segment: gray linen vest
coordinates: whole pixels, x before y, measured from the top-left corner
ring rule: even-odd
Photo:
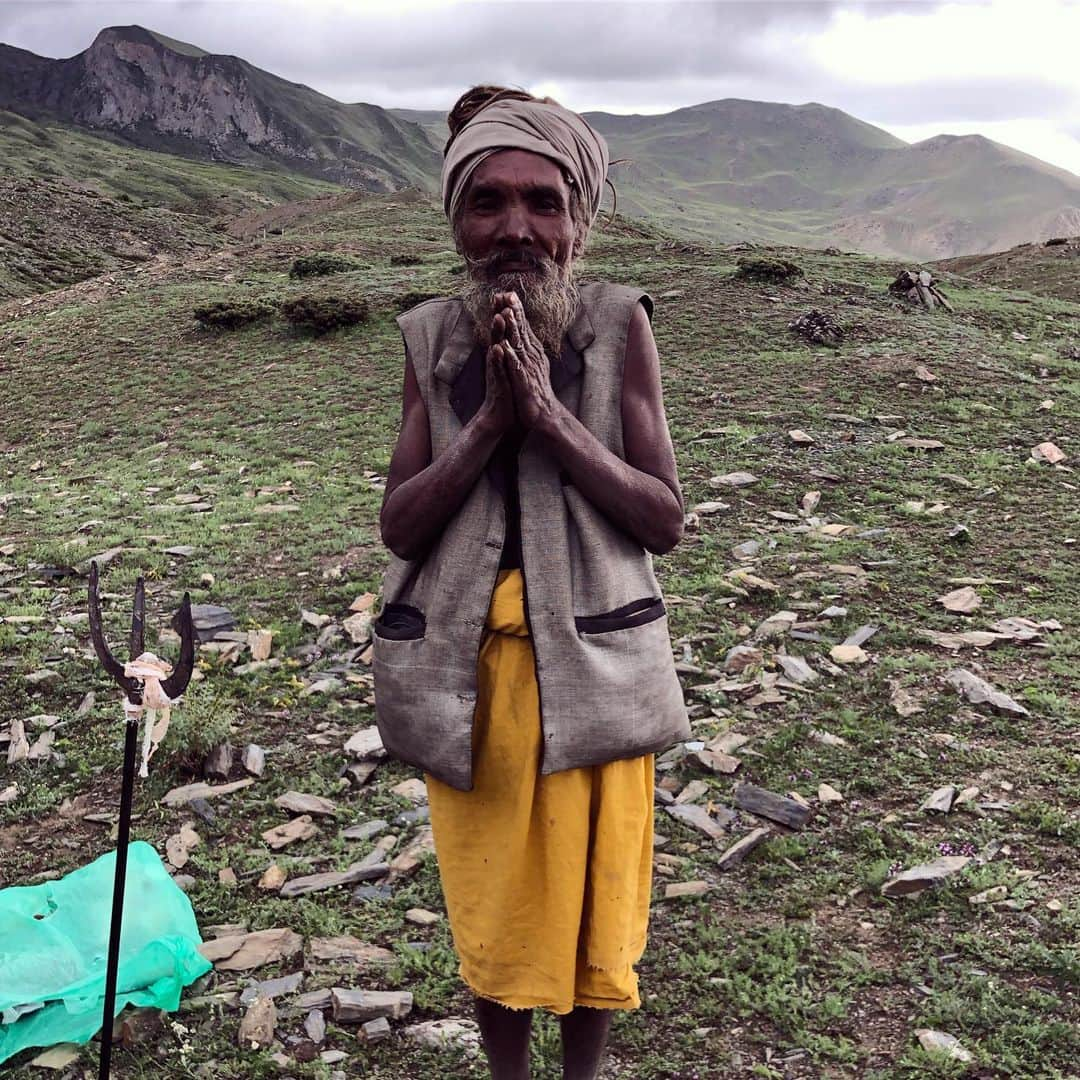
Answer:
[[[691,734],[681,687],[674,665],[666,611],[650,553],[585,498],[530,431],[517,456],[526,616],[535,657],[543,739],[540,771],[545,774],[659,751]],[[472,727],[477,698],[477,663],[507,524],[503,499],[485,471],[424,556],[405,561],[391,553],[382,584],[382,605],[373,626],[373,664],[376,722],[387,751],[463,791],[472,788]],[[605,282],[580,285],[581,305],[568,333],[558,380],[551,380],[558,398],[605,447],[625,461],[621,419],[622,375],[628,328],[634,305],[642,299],[651,318],[652,299],[640,290]],[[480,403],[464,404],[454,385],[476,345],[473,321],[459,298],[428,300],[397,317],[429,417],[433,459],[445,451]]]

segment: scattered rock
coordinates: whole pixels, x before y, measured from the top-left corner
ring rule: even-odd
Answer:
[[[248,971],[267,964],[288,961],[300,953],[303,946],[303,938],[289,928],[275,928],[245,934],[241,933],[209,940],[199,946],[199,952],[220,970],[233,971]]]
[[[413,995],[409,991],[371,991],[347,989],[336,987],[331,990],[331,1000],[334,1020],[338,1023],[358,1023],[383,1017],[399,1019],[407,1015],[413,1009]]]
[[[951,810],[958,789],[953,785],[947,785],[933,791],[921,804],[920,810],[947,813]]]
[[[238,1036],[239,1045],[246,1049],[266,1049],[272,1044],[277,1020],[277,1010],[272,998],[265,996],[258,996],[250,1006],[240,1024]]]
[[[61,1043],[46,1050],[28,1062],[32,1066],[59,1071],[66,1069],[80,1058],[82,1051],[82,1047],[68,1043]]]
[[[311,839],[318,835],[319,830],[309,815],[303,815],[282,825],[276,826],[264,832],[261,837],[273,851],[281,850],[293,843],[298,841]]]
[[[777,654],[774,659],[783,672],[786,678],[801,685],[816,681],[819,677],[818,673],[811,668],[808,662],[802,656],[783,654]]]
[[[982,605],[982,599],[972,587],[968,586],[957,589],[938,597],[938,601],[949,611],[966,614],[972,612]]]
[[[345,961],[360,967],[387,967],[395,961],[395,954],[390,950],[364,942],[352,936],[345,935],[335,937],[311,939],[309,943],[310,956],[314,961],[331,962]]]
[[[384,864],[369,866],[354,864],[347,869],[339,872],[325,872],[291,879],[284,884],[279,893],[282,898],[289,899],[377,878],[385,876],[389,868]]]
[[[817,797],[820,802],[825,804],[843,802],[844,798],[842,794],[827,783],[823,782],[819,784]]]
[[[427,927],[433,925],[441,920],[442,916],[437,913],[421,908],[411,908],[406,911],[405,916],[406,920],[418,926]]]
[[[768,838],[772,830],[766,827],[760,827],[745,835],[724,851],[718,859],[717,866],[719,870],[726,870],[742,862],[747,855]]]
[[[990,683],[982,679],[966,669],[957,668],[948,671],[944,679],[970,702],[976,705],[985,704],[998,711],[1023,716],[1029,715],[1029,711],[1007,695],[993,687]]]
[[[715,487],[741,487],[750,485],[758,482],[758,478],[754,474],[744,471],[737,471],[730,473],[716,476],[709,478],[709,485]]]
[[[207,799],[230,794],[248,787],[255,783],[254,779],[249,778],[214,787],[204,782],[195,783],[172,789],[163,797],[162,802],[168,806],[178,806],[198,800]]]
[[[1062,451],[1053,442],[1043,442],[1032,449],[1031,456],[1035,461],[1044,462],[1053,465],[1066,460],[1067,455]]]
[[[322,1011],[317,1009],[312,1009],[305,1019],[304,1025],[305,1031],[309,1038],[314,1044],[319,1045],[323,1043],[325,1039],[326,1029],[326,1024],[324,1015]]]
[[[346,754],[361,760],[385,758],[386,752],[376,726],[373,725],[358,731],[345,743],[344,750]]]
[[[248,630],[247,639],[247,644],[253,660],[257,662],[266,660],[270,657],[272,650],[273,633],[269,630],[264,629]]]
[[[854,664],[859,665],[869,662],[869,655],[859,645],[851,645],[841,644],[833,647],[830,651],[830,657],[835,663],[845,665]]]
[[[897,875],[884,883],[881,888],[882,896],[895,897],[916,894],[936,885],[962,870],[971,860],[968,856],[943,856],[928,863],[918,865]]]
[[[712,817],[705,808],[689,803],[666,806],[666,811],[673,817],[697,829],[714,840],[722,840],[728,838],[723,825],[734,820],[735,816],[731,811],[722,810],[728,817],[723,823]]]
[[[294,791],[289,791],[274,800],[274,804],[280,808],[299,815],[334,816],[337,809],[336,805],[329,799],[320,796],[301,793]]]
[[[203,768],[204,775],[210,779],[226,780],[231,772],[233,760],[233,747],[226,741],[215,746],[206,757]]]
[[[708,883],[702,880],[693,880],[695,881],[678,882],[665,885],[664,900],[686,897],[694,897],[703,895],[709,891],[711,887]]]
[[[368,1042],[376,1042],[390,1037],[391,1031],[388,1020],[384,1017],[380,1017],[363,1023],[361,1030],[362,1037]]]
[[[287,872],[277,864],[273,862],[261,876],[256,886],[261,890],[275,892],[279,891],[288,879]]]
[[[467,1019],[445,1018],[408,1026],[402,1030],[402,1035],[406,1038],[426,1046],[438,1049],[453,1046],[470,1053],[478,1053],[481,1047],[481,1040],[479,1028],[476,1022]]]
[[[736,786],[734,792],[734,801],[736,806],[750,813],[767,818],[794,829],[800,829],[809,821],[813,814],[812,810],[787,797],[779,795],[753,784],[741,783]]]
[[[1003,900],[1008,896],[1008,887],[1005,885],[997,885],[999,886],[990,887],[968,897],[969,904],[974,905],[981,905],[993,903]]]
[[[242,766],[251,776],[261,777],[265,769],[265,753],[261,747],[255,744],[248,744],[244,750],[242,758]]]
[[[390,789],[393,793],[406,798],[417,804],[426,803],[428,799],[426,785],[423,780],[416,778],[410,778],[395,785]]]
[[[922,1047],[928,1053],[935,1054],[943,1054],[948,1058],[967,1063],[973,1060],[972,1055],[962,1046],[957,1038],[947,1033],[929,1029],[917,1029],[915,1033]]]
[[[169,837],[166,843],[166,853],[169,863],[178,870],[183,868],[189,862],[190,852],[201,843],[201,838],[189,824],[183,824],[178,834]]]

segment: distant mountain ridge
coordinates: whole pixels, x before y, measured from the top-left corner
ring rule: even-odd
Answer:
[[[284,80],[233,56],[216,55],[136,26],[103,29],[88,49],[68,59],[54,60],[8,46],[0,46],[0,107],[36,119],[48,118],[121,136],[138,146],[216,160],[274,166],[358,188],[385,192],[427,183],[440,164],[420,129],[373,105],[346,105],[305,86]]]
[[[833,245],[907,259],[934,259],[1006,249],[1025,242],[1080,233],[1080,177],[980,136],[938,136],[913,145],[837,109],[813,102],[799,106],[724,98],[657,115],[584,114],[609,142],[612,158],[631,159],[611,170],[621,213],[654,219],[665,228],[706,239],[825,247]],[[56,120],[155,150],[288,171],[367,190],[392,191],[412,186],[436,193],[446,130],[445,113],[343,103],[259,69],[238,57],[217,55],[137,26],[104,29],[86,51],[58,61],[0,44],[0,107],[36,119]]]

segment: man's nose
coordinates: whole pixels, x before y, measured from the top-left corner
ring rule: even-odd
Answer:
[[[533,227],[526,209],[520,206],[511,205],[506,210],[500,222],[498,241],[500,245],[508,247],[518,247],[531,246],[535,240]]]

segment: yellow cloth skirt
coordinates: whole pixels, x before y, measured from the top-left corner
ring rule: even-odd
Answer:
[[[520,569],[499,570],[478,659],[478,698],[474,721],[473,790],[463,793],[426,774],[436,856],[462,978],[476,994],[512,1008],[541,1008],[563,1015],[577,1005],[633,1010],[640,1005],[634,964],[644,951],[649,913],[653,838],[653,755],[540,775],[541,726],[533,650],[524,616],[523,579]]]

